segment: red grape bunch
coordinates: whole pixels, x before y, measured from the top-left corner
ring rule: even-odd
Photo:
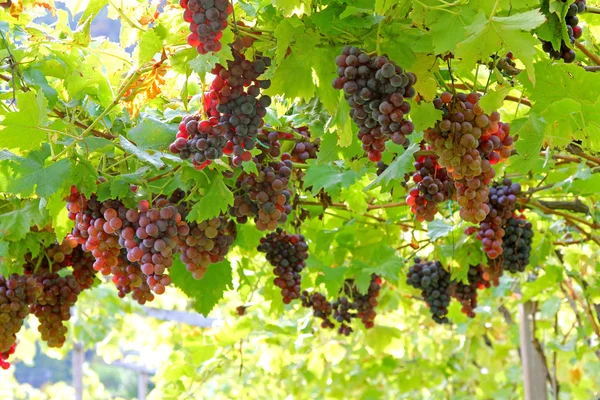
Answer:
[[[582,36],[582,30],[581,26],[578,26],[579,21],[578,14],[585,12],[586,8],[586,0],[577,0],[569,5],[564,21],[566,25],[567,33],[570,43],[570,45],[563,40],[561,40],[560,50],[555,50],[552,43],[547,41],[542,41],[544,51],[549,54],[550,57],[557,60],[562,58],[565,63],[571,63],[575,61],[576,55],[574,50],[569,46],[573,46],[576,40]]]
[[[476,238],[482,241],[483,247],[489,259],[494,259],[502,254],[502,245],[505,232],[503,228],[507,220],[513,216],[517,199],[517,195],[521,193],[521,186],[517,183],[513,184],[511,180],[507,178],[500,183],[494,183],[489,189],[488,199],[487,204],[490,210],[488,215],[480,224]]]
[[[290,153],[293,162],[305,163],[309,159],[316,159],[320,144],[320,138],[316,138],[314,141],[310,141],[311,135],[308,127],[300,127],[295,130],[307,139],[307,141],[297,141],[294,146],[294,147]],[[289,139],[293,139],[292,135],[283,133]]]
[[[447,315],[451,297],[451,284],[450,273],[444,269],[439,261],[428,262],[419,258],[415,258],[415,264],[409,268],[407,276],[407,283],[417,289],[422,290],[422,295],[431,312],[433,320],[439,324],[445,324],[450,322],[446,315]]]
[[[337,298],[332,302],[328,301],[326,297],[319,292],[309,293],[304,290],[301,296],[302,306],[306,308],[312,308],[314,316],[322,320],[321,327],[325,329],[334,329],[337,322],[339,325],[337,330],[340,335],[349,336],[353,331],[351,324],[353,319],[360,319],[366,329],[371,329],[374,325],[374,320],[376,316],[375,307],[379,304],[378,299],[382,283],[381,278],[375,274],[372,274],[367,293],[361,293],[356,286],[355,281],[347,278],[344,282],[344,286]]]
[[[191,158],[193,164],[196,169],[202,169],[214,160],[222,157],[227,143],[225,136],[225,127],[218,124],[218,118],[210,118],[207,120],[201,120],[199,116],[188,115],[184,117],[179,127],[179,131],[174,142],[170,146],[170,151],[175,154],[179,155],[181,159],[187,159]]]
[[[306,264],[308,246],[303,235],[288,234],[279,227],[275,232],[271,232],[261,239],[258,251],[266,253],[265,257],[274,268],[273,271],[276,276],[274,280],[274,284],[281,289],[281,293],[284,304],[288,304],[293,300],[299,298],[301,293],[301,273]]]
[[[433,221],[434,218],[438,211],[438,204],[444,202],[452,197],[454,190],[453,182],[445,170],[437,162],[437,157],[433,155],[419,156],[414,164],[415,172],[412,176],[412,180],[416,183],[416,187],[411,189],[406,199],[407,204],[411,207],[412,214],[415,214],[418,221]]]
[[[16,342],[12,344],[8,350],[4,352],[0,352],[0,368],[4,370],[8,370],[10,367],[10,362],[8,362],[8,358],[13,354],[15,353],[16,349]]]
[[[166,286],[171,285],[171,279],[166,273],[173,262],[173,254],[178,245],[178,236],[189,231],[188,225],[184,222],[177,208],[169,203],[167,199],[159,198],[151,209],[149,202],[145,200],[139,201],[137,209],[128,209],[125,216],[129,225],[120,231],[120,241],[127,250],[127,259],[133,263],[139,263],[142,271],[147,277],[147,283],[156,294],[163,294]]]
[[[42,273],[32,275],[38,283],[43,285],[43,293],[39,296],[37,300],[30,305],[30,312],[36,316],[40,324],[38,329],[41,334],[42,340],[46,341],[49,347],[62,347],[66,339],[67,327],[63,324],[71,318],[70,309],[76,302],[81,290],[81,288],[72,274],[62,277],[55,273],[46,271]]]
[[[43,289],[35,280],[23,275],[18,275],[14,274],[6,278],[0,274],[0,353],[9,352],[16,340],[16,335],[21,328],[24,320],[29,313],[29,305],[33,302],[40,296]]]
[[[415,74],[403,71],[403,69],[385,56],[371,56],[355,47],[346,46],[336,58],[338,77],[333,80],[333,89],[342,90],[351,108],[350,114],[359,128],[358,136],[371,161],[376,162],[380,161],[385,147],[385,142],[391,139],[395,143],[401,145],[406,143],[406,136],[414,132],[414,124],[405,118],[410,111],[410,104],[404,100],[413,98],[416,92],[413,86],[417,79]]]
[[[180,259],[186,265],[186,269],[190,272],[195,279],[202,279],[208,268],[211,264],[223,261],[235,239],[237,235],[236,223],[222,216],[198,223],[194,222],[190,223],[188,231],[185,235],[180,235],[179,242]]]
[[[506,221],[504,226],[505,236],[502,245],[502,268],[512,273],[523,272],[529,263],[532,244],[533,232],[531,223],[526,220],[524,215],[519,217],[512,217]]]
[[[484,271],[482,265],[471,265],[469,269],[467,277],[469,283],[457,282],[452,283],[452,297],[456,298],[461,303],[462,307],[461,311],[470,318],[474,318],[475,314],[474,310],[477,306],[477,290],[488,288],[491,286],[490,282],[485,279]]]
[[[76,222],[72,232],[73,237],[81,244],[84,250],[91,252],[96,260],[93,265],[95,270],[107,275],[111,274],[111,268],[117,265],[120,247],[116,231],[122,228],[126,209],[119,200],[98,201],[96,195],[92,195],[88,200],[73,187],[67,206],[69,213],[69,218]]]
[[[291,212],[289,182],[292,172],[292,160],[277,161],[273,160],[264,164],[258,158],[254,158],[258,173],[250,172],[242,172],[236,181],[234,203],[230,210],[230,215],[236,217],[238,223],[245,223],[249,217],[254,218],[256,226],[260,231],[276,229],[279,223],[284,223]]]
[[[443,119],[436,124],[436,126],[425,131],[425,139],[438,156],[438,163],[447,170],[455,185],[461,218],[466,221],[477,223],[483,221],[489,212],[489,207],[486,203],[488,198],[488,187],[495,175],[495,170],[491,166],[509,157],[512,149],[513,139],[510,135],[510,125],[500,122],[500,114],[496,111],[487,116],[478,104],[481,95],[474,93],[466,94],[460,93],[453,97],[450,93],[446,92],[433,102],[436,107],[444,111]]]
[[[228,17],[233,12],[233,7],[230,1],[226,0],[180,0],[180,4],[185,10],[183,14],[184,21],[190,24],[189,28],[191,32],[187,38],[187,41],[190,46],[195,47],[199,54],[205,54],[219,51],[222,47],[220,40],[222,36],[222,31],[228,26]]]

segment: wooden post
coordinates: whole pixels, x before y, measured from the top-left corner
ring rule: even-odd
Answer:
[[[528,300],[527,302],[519,304],[520,334],[521,357],[522,363],[525,396],[525,400],[546,400],[548,397],[546,381],[547,371],[545,363],[542,357],[537,350],[534,341],[533,322],[534,304]]]
[[[73,347],[72,354],[72,367],[73,385],[75,392],[75,400],[83,400],[83,366],[85,359],[85,353],[83,349],[83,345],[81,343],[75,342]]]
[[[139,373],[138,371],[138,399],[141,400],[146,400],[148,388],[149,375],[145,372],[144,371],[140,371]]]

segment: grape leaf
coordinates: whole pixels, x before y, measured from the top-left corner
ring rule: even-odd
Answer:
[[[381,186],[383,190],[386,190],[396,182],[404,181],[404,175],[412,168],[414,161],[413,155],[418,151],[420,147],[419,143],[412,143],[406,151],[397,157],[388,167],[384,172],[365,188],[366,191],[376,187]]]
[[[139,42],[138,64],[142,65],[151,60],[152,60],[156,53],[160,52],[163,47],[163,40],[159,36],[154,30],[150,30],[146,31],[140,31],[138,38]]]
[[[158,168],[160,168],[165,165],[158,155],[152,155],[145,151],[139,148],[123,136],[119,134],[120,143],[124,150],[137,156],[141,160],[149,163]]]
[[[322,189],[334,196],[338,196],[342,188],[347,188],[355,182],[359,178],[359,174],[353,170],[343,170],[331,164],[319,165],[314,165],[314,162],[310,161],[310,167],[306,171],[306,175],[304,178],[304,184],[306,188],[311,188],[311,192],[313,195],[318,193]]]
[[[151,117],[142,118],[142,122],[138,124],[129,131],[128,137],[135,142],[140,149],[147,150],[159,150],[168,149],[170,144],[174,141],[178,126],[175,124],[167,124],[161,121]]]
[[[225,290],[232,288],[232,267],[229,261],[224,261],[210,266],[202,280],[194,280],[190,273],[182,262],[176,257],[172,266],[168,271],[174,285],[185,293],[189,298],[194,300],[194,309],[206,317],[223,297]]]
[[[37,127],[45,125],[47,101],[41,91],[36,94],[32,91],[22,93],[17,93],[17,104],[20,111],[8,113],[2,122],[3,128],[0,135],[0,147],[11,149],[29,150],[38,147],[40,143],[47,138],[47,134]]]
[[[465,64],[473,65],[479,60],[484,61],[488,59],[491,54],[502,49],[510,51],[526,65],[528,79],[535,85],[535,75],[533,61],[536,51],[537,39],[528,32],[541,25],[545,20],[545,16],[538,9],[513,15],[509,17],[493,17],[489,20],[481,9],[472,24],[467,27],[469,37],[458,44],[456,50],[456,56],[462,59]]]
[[[289,98],[300,98],[309,101],[313,96],[315,92],[315,85],[313,81],[313,75],[312,67],[314,60],[314,48],[318,43],[317,35],[304,33],[296,38],[295,44],[291,46],[291,52],[289,56],[280,62],[271,80],[272,84],[270,88],[264,91],[267,94],[275,95],[277,94],[284,95]]]
[[[415,132],[420,132],[426,130],[426,129],[435,125],[437,121],[441,120],[443,114],[442,110],[439,110],[434,107],[432,103],[428,102],[422,102],[418,104],[412,100],[410,101],[411,109],[410,118],[413,123],[415,127]]]
[[[194,205],[187,216],[188,221],[195,221],[199,222],[214,218],[227,211],[229,207],[233,204],[234,198],[233,194],[223,181],[222,176],[215,174],[211,180],[208,189],[207,187],[199,202]]]
[[[353,122],[349,114],[350,112],[350,107],[341,93],[338,107],[335,114],[328,122],[326,128],[331,132],[336,132],[338,136],[338,144],[342,147],[347,147],[351,145],[353,140]]]
[[[12,168],[14,172],[13,179],[9,182],[8,191],[15,194],[20,194],[28,196],[35,192],[37,194],[42,197],[46,197],[56,193],[69,178],[71,167],[69,160],[63,159],[46,166],[45,163],[50,154],[50,146],[45,142],[40,150],[32,151],[27,157],[17,164],[13,164]]]
[[[486,113],[490,113],[499,109],[503,105],[505,97],[510,93],[511,87],[500,85],[492,90],[488,90],[488,91],[479,101],[480,106]]]
[[[44,218],[39,207],[39,200],[29,202],[22,208],[9,212],[0,215],[0,239],[7,241],[18,241],[25,238],[31,227],[37,224],[41,224],[43,222]]]
[[[66,237],[67,234],[70,233],[73,227],[73,222],[68,217],[68,211],[62,193],[58,192],[47,199],[47,208],[52,220],[52,225],[57,238],[59,242]]]
[[[434,47],[435,54],[442,54],[448,51],[454,51],[458,43],[462,41],[466,38],[466,26],[472,22],[477,12],[471,7],[460,6],[453,7],[456,13],[449,13],[443,10],[428,10],[425,14],[425,24],[428,26]]]
[[[274,36],[277,41],[277,46],[275,54],[278,61],[284,60],[287,51],[295,36],[302,33],[304,30],[304,25],[298,17],[294,15],[292,17],[284,19],[278,24],[273,33]]]
[[[427,224],[427,229],[429,238],[433,241],[446,236],[456,228],[456,225],[452,225],[446,224],[443,220],[437,219]]]
[[[348,269],[347,267],[341,267],[333,268],[325,266],[321,266],[321,270],[316,282],[317,285],[324,284],[330,296],[337,296],[344,282],[345,276]]]

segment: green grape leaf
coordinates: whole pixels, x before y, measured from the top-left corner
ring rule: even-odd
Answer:
[[[457,227],[456,225],[452,225],[446,224],[443,220],[437,219],[427,224],[428,235],[432,242],[440,238],[445,237]]]
[[[44,142],[42,149],[30,152],[26,159],[22,160],[19,164],[13,164],[12,168],[14,172],[13,178],[8,185],[8,191],[15,194],[21,194],[28,196],[35,193],[42,197],[47,197],[57,192],[69,178],[71,167],[69,160],[65,159],[50,163],[46,167],[46,161],[51,154],[49,145]]]
[[[17,93],[17,104],[20,111],[8,113],[2,122],[3,128],[0,135],[0,147],[11,149],[29,150],[38,147],[47,137],[46,133],[38,128],[45,125],[47,101],[42,92],[35,93],[31,91],[23,93]]]
[[[39,200],[37,201],[28,202],[23,208],[8,212],[0,215],[0,240],[9,241],[19,241],[25,238],[31,227],[43,221],[39,206]]]
[[[138,38],[139,43],[138,64],[142,65],[150,61],[154,58],[155,54],[161,51],[163,47],[163,41],[161,37],[157,34],[155,30],[149,30],[147,31],[140,31]]]
[[[424,14],[425,18],[425,23],[428,27],[434,47],[435,54],[442,54],[449,51],[454,51],[458,43],[463,41],[467,37],[466,26],[471,24],[477,12],[473,8],[464,6],[452,7],[456,13],[449,13],[443,10],[429,10]]]
[[[339,195],[342,188],[347,188],[355,182],[359,178],[359,174],[353,170],[347,170],[341,169],[331,164],[315,165],[311,159],[309,162],[310,167],[306,171],[306,175],[304,178],[304,184],[306,188],[311,188],[311,192],[314,196],[322,189],[334,196]]]
[[[205,275],[201,280],[195,280],[182,262],[176,257],[172,266],[169,270],[169,274],[172,280],[174,286],[182,290],[189,298],[194,300],[194,309],[206,317],[223,297],[225,290],[232,288],[232,266],[228,260],[215,264],[209,266]]]
[[[412,100],[410,102],[411,107],[410,118],[413,123],[415,127],[415,132],[421,132],[429,128],[434,126],[441,118],[443,114],[442,110],[436,109],[431,102],[421,102],[419,105]]]
[[[316,281],[316,285],[324,284],[330,296],[336,296],[342,288],[343,282],[344,284],[345,275],[349,268],[344,267],[330,268],[332,267],[322,266],[320,271],[321,273],[318,277]]]
[[[387,190],[396,183],[404,180],[404,176],[412,167],[414,163],[414,159],[413,155],[418,151],[420,147],[419,143],[414,143],[392,162],[384,172],[365,188],[365,190],[369,190],[373,188],[381,186],[383,190]]]
[[[161,168],[165,165],[164,163],[157,154],[152,155],[136,146],[122,135],[119,136],[120,143],[124,150],[137,156],[141,160],[149,163],[157,168]]]
[[[47,208],[52,220],[52,225],[57,238],[59,242],[66,237],[67,234],[71,232],[74,223],[68,217],[68,212],[65,201],[61,192],[58,192],[47,199]]]
[[[134,141],[140,149],[147,150],[152,150],[159,151],[168,149],[170,144],[175,140],[175,135],[178,130],[178,125],[174,124],[168,124],[151,117],[147,117],[129,131],[128,138]]]
[[[314,49],[318,42],[318,37],[313,34],[302,33],[304,34],[297,36],[295,44],[291,46],[291,54],[286,58],[281,60],[271,79],[272,83],[271,87],[264,92],[267,94],[274,95],[278,94],[283,95],[288,98],[300,98],[309,101],[315,93],[315,84],[313,80],[313,71],[312,66],[315,61],[315,54]],[[294,79],[290,79],[293,75]]]
[[[199,222],[214,218],[227,211],[229,207],[233,204],[234,198],[233,194],[223,181],[222,177],[220,175],[214,174],[209,185],[206,189],[199,202],[194,205],[190,211],[187,219],[190,221],[195,221]]]
[[[479,60],[485,62],[492,53],[502,50],[510,51],[525,64],[528,78],[535,86],[535,75],[533,61],[536,51],[537,39],[527,31],[537,28],[544,22],[546,17],[537,9],[505,17],[499,17],[495,16],[490,19],[487,18],[483,10],[478,13],[473,22],[467,29],[470,35],[463,41],[458,44],[456,50],[456,56],[462,59],[466,65],[473,65]]]
[[[486,113],[490,113],[499,109],[503,104],[506,97],[509,93],[511,89],[509,86],[500,85],[492,90],[488,90],[488,91],[479,101],[480,106]]]

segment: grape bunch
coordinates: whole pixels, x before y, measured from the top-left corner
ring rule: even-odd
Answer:
[[[307,291],[303,291],[301,298],[302,306],[306,308],[312,308],[314,316],[322,320],[321,327],[325,329],[334,329],[336,326],[336,321],[339,324],[338,333],[342,335],[349,336],[353,331],[351,324],[353,319],[360,319],[367,330],[374,326],[374,320],[376,316],[375,308],[378,304],[378,297],[380,292],[382,281],[380,277],[375,274],[372,274],[367,293],[363,294],[357,288],[354,280],[350,279],[345,279],[343,288],[337,298],[332,302],[328,301],[326,297],[318,292],[309,294]]]
[[[508,219],[504,227],[505,235],[502,245],[502,268],[512,273],[523,272],[529,263],[533,235],[532,224],[524,219],[526,217],[523,216],[519,217],[512,217]]]
[[[180,4],[185,10],[183,14],[184,21],[190,24],[189,28],[191,32],[187,37],[187,41],[190,46],[195,47],[199,54],[205,54],[219,51],[222,47],[220,40],[222,36],[222,31],[228,26],[228,18],[233,10],[233,6],[229,0],[180,0]]]
[[[335,60],[338,76],[332,83],[334,89],[342,90],[351,108],[350,115],[359,128],[358,138],[361,140],[363,148],[368,154],[370,161],[379,162],[385,149],[385,142],[391,139],[396,144],[402,145],[407,142],[406,136],[412,134],[414,130],[414,124],[405,118],[410,111],[410,104],[404,100],[415,97],[416,92],[413,86],[416,82],[416,75],[410,72],[406,72],[399,66],[385,56],[371,56],[355,47],[346,46]]]
[[[223,261],[236,237],[237,231],[235,223],[224,216],[220,216],[198,223],[194,222],[190,223],[185,235],[180,235],[178,245],[180,253],[180,259],[195,279],[202,279],[208,268],[211,264]]]
[[[373,328],[376,315],[375,307],[379,304],[377,300],[380,292],[382,281],[380,277],[375,274],[372,274],[367,293],[362,295],[355,285],[351,286],[352,290],[352,296],[354,307],[357,311],[357,317],[360,318],[365,328],[368,329]]]
[[[460,92],[454,96],[446,91],[438,98],[433,101],[436,108],[443,110],[443,119],[432,128],[426,129],[424,138],[438,156],[438,163],[447,170],[448,174],[454,181],[461,217],[464,221],[477,223],[483,221],[490,210],[487,201],[489,191],[488,187],[495,175],[493,165],[509,157],[512,149],[513,139],[510,135],[510,125],[500,122],[500,114],[496,111],[487,116],[478,104],[481,95],[476,93],[465,94]]]
[[[316,159],[320,144],[320,137],[313,141],[310,141],[311,137],[310,132],[307,127],[300,127],[295,130],[308,140],[304,141],[297,141],[294,146],[294,147],[290,153],[292,162],[304,163],[309,159]],[[287,134],[289,139],[293,139],[293,135]]]
[[[28,305],[33,302],[41,295],[42,287],[35,280],[23,275],[18,275],[14,274],[6,278],[0,274],[0,353],[9,352],[16,340],[16,335],[22,326],[24,320],[29,313],[29,309]]]
[[[73,187],[67,206],[69,213],[69,218],[75,221],[75,226],[72,231],[72,235],[85,251],[91,252],[95,259],[93,266],[95,270],[100,272],[104,275],[109,275],[112,268],[117,265],[120,248],[118,237],[115,232],[122,228],[125,217],[126,209],[119,200],[107,200],[103,202],[98,201],[96,195],[92,195],[88,200]]]
[[[566,28],[570,43],[569,45],[563,40],[561,40],[560,50],[555,50],[552,43],[548,41],[542,41],[542,48],[551,58],[557,60],[562,58],[565,63],[572,63],[576,57],[575,51],[570,47],[574,45],[574,42],[582,36],[582,28],[578,25],[579,21],[578,14],[586,11],[586,0],[575,0],[569,7],[564,21],[566,25]]]
[[[10,362],[8,362],[8,358],[13,354],[15,353],[16,349],[16,342],[12,344],[8,350],[4,352],[0,352],[0,367],[4,370],[8,370],[10,367]]]
[[[234,190],[235,194],[234,203],[230,210],[230,215],[236,218],[238,223],[244,223],[250,218],[254,218],[257,227],[260,231],[277,229],[278,223],[284,223],[291,212],[289,182],[292,172],[292,162],[288,159],[281,161],[271,161],[264,164],[257,158],[252,159],[257,168],[257,173],[251,172],[242,172],[236,181]]]
[[[62,347],[66,339],[67,328],[63,323],[71,318],[70,309],[76,302],[81,290],[81,288],[72,274],[64,277],[60,276],[56,273],[46,271],[41,273],[32,275],[37,283],[43,285],[43,291],[36,301],[30,305],[30,313],[36,316],[40,324],[38,328],[42,338],[42,340],[46,341],[49,347]]]
[[[178,209],[163,198],[158,198],[151,209],[149,202],[145,200],[139,201],[137,209],[128,209],[125,216],[128,225],[120,231],[119,243],[127,249],[127,260],[133,263],[139,263],[142,271],[147,277],[147,283],[156,294],[163,294],[166,286],[171,285],[171,279],[166,273],[173,262],[173,253],[178,247],[179,235],[189,233],[189,226],[183,221]]]
[[[448,308],[451,298],[451,283],[450,274],[443,267],[439,261],[428,262],[419,258],[415,258],[415,264],[409,268],[407,276],[407,283],[417,289],[422,290],[422,295],[432,314],[432,318],[436,323],[441,324],[449,323],[449,319],[447,318]]]
[[[457,299],[461,303],[462,307],[461,311],[470,318],[474,318],[475,314],[474,310],[477,306],[477,290],[488,288],[492,285],[484,277],[484,271],[482,265],[471,265],[469,269],[467,276],[468,283],[458,282],[453,283],[451,292],[453,297]]]
[[[95,276],[97,272],[93,267],[95,259],[91,253],[87,252],[78,244],[72,251],[69,257],[68,261],[73,271],[72,273],[75,280],[82,290],[87,290],[93,286],[96,280]],[[68,235],[66,240],[71,242],[76,241],[71,235]]]
[[[517,183],[513,184],[511,180],[507,178],[500,183],[494,183],[489,189],[488,199],[487,204],[490,210],[485,219],[480,224],[476,238],[482,241],[483,247],[489,259],[494,259],[501,255],[503,251],[502,245],[505,232],[503,227],[508,219],[513,215],[517,199],[517,195],[521,193],[521,186]]]
[[[196,169],[200,170],[209,164],[214,160],[222,157],[227,143],[225,136],[225,127],[218,124],[218,119],[201,120],[199,116],[188,115],[183,118],[174,142],[168,147],[173,154],[178,154],[181,159],[191,159],[193,164]]]
[[[325,296],[318,292],[312,293],[307,292],[303,290],[301,298],[302,306],[305,308],[312,308],[314,316],[322,320],[321,327],[325,329],[331,329],[335,328],[335,324],[331,320],[331,316],[333,311],[333,307],[331,303],[327,299]]]
[[[293,300],[299,298],[301,293],[301,273],[306,264],[308,246],[303,235],[297,235],[289,234],[279,228],[274,232],[270,233],[261,239],[258,251],[266,253],[265,257],[274,268],[273,271],[276,276],[274,280],[274,284],[281,289],[284,304],[288,304]]]
[[[416,215],[417,221],[432,221],[438,211],[438,205],[452,197],[454,187],[453,182],[445,170],[437,162],[437,157],[432,155],[419,156],[414,164],[415,172],[411,177],[416,186],[410,190],[405,202],[411,207],[411,212]]]

